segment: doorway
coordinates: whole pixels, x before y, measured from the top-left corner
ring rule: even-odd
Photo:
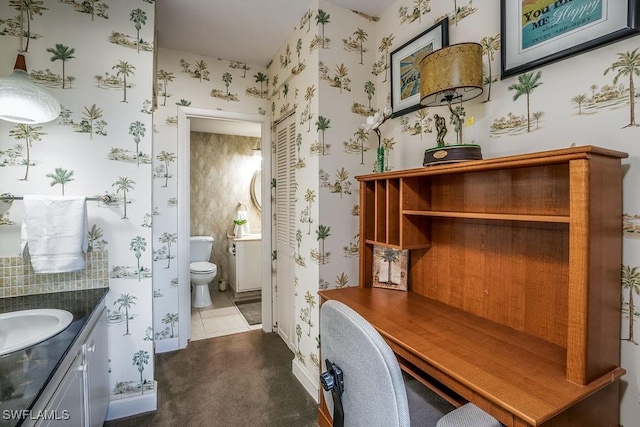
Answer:
[[[260,125],[261,131],[262,159],[261,188],[266,190],[261,212],[262,234],[262,329],[266,332],[273,332],[273,298],[271,274],[271,206],[270,195],[271,157],[270,120],[268,116],[245,113],[236,113],[187,107],[178,107],[178,251],[178,272],[180,289],[179,294],[180,319],[191,319],[190,272],[190,244],[189,237],[191,233],[190,212],[190,157],[191,151],[190,136],[192,119],[202,119],[215,121],[222,125],[231,125],[243,122]],[[191,335],[190,329],[191,325],[189,321],[179,322],[180,331],[179,348],[185,348]]]

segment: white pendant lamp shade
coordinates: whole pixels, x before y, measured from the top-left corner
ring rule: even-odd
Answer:
[[[7,77],[0,78],[0,119],[12,122],[30,124],[44,123],[49,122],[57,118],[60,113],[60,104],[56,98],[45,89],[32,82],[29,77],[26,70],[26,63],[24,55],[18,53],[18,55],[13,73]]]

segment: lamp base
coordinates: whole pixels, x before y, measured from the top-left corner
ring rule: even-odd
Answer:
[[[464,161],[477,160],[481,160],[483,159],[480,146],[475,144],[465,144],[461,145],[449,145],[442,147],[438,147],[427,149],[425,151],[423,165],[425,167],[449,163],[454,163]]]

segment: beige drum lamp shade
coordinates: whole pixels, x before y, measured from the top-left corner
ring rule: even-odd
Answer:
[[[434,117],[437,133],[436,148],[425,150],[423,166],[427,166],[471,160],[482,160],[482,155],[480,146],[476,144],[463,144],[462,129],[464,111],[461,104],[480,95],[483,91],[482,58],[482,48],[480,44],[474,43],[462,43],[444,47],[423,58],[420,65],[420,103],[426,107],[439,106],[448,106],[452,119],[452,123],[456,122],[456,143],[452,145],[445,143],[444,139],[447,133],[446,124],[446,118],[435,113]],[[454,109],[452,105],[454,102],[460,105]]]
[[[420,103],[425,106],[438,106],[447,105],[454,101],[463,102],[475,98],[483,92],[482,59],[482,48],[480,44],[474,43],[462,43],[444,47],[423,58],[420,68]]]

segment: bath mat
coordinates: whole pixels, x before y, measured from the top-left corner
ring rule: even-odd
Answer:
[[[235,301],[234,303],[249,325],[254,325],[262,323],[261,299],[250,299],[246,300]]]

